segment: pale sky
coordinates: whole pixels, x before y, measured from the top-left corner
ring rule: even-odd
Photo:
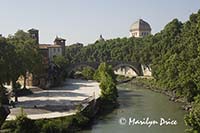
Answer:
[[[73,43],[80,42],[86,44],[95,42],[99,37],[101,33],[105,39],[121,37],[129,37],[129,29],[132,23],[140,18],[144,19],[146,21],[151,25],[153,34],[159,32],[170,21],[175,18],[177,18],[182,21],[186,21],[191,13],[196,13],[200,8],[200,0],[0,0],[0,32],[3,36],[7,36],[9,34],[13,34],[19,29],[26,31],[31,28],[39,29],[40,33],[40,43],[52,43],[55,37],[58,36],[66,39],[68,45]]]

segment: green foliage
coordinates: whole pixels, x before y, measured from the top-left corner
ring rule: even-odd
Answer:
[[[113,66],[108,65],[108,64],[104,62],[100,64],[98,68],[95,72],[94,77],[95,80],[99,81],[103,80],[101,79],[105,77],[105,75],[107,75],[111,76],[111,77],[114,83],[116,83],[116,75],[115,75],[113,70],[112,67]]]
[[[36,46],[35,40],[30,36],[30,34],[25,32],[21,30],[19,30],[14,35],[7,37],[9,38],[0,37],[0,88],[0,105],[3,104],[8,104],[7,99],[5,94],[6,92],[4,88],[3,87],[4,84],[8,82],[12,82],[12,88],[14,92],[18,92],[16,91],[19,87],[20,88],[16,82],[21,75],[26,75],[27,71],[34,74],[38,72],[42,63],[41,62],[41,57],[39,53],[39,49],[37,44]],[[15,99],[17,102],[17,96],[15,93]],[[24,87],[26,86],[24,83]]]
[[[16,54],[13,60],[9,60],[12,61],[13,61],[11,67],[10,71],[13,73],[12,76],[12,80],[15,81],[17,80],[20,75],[23,75],[25,78],[26,72],[35,73],[37,73],[40,69],[42,62],[41,56],[39,53],[39,48],[35,41],[31,36],[30,34],[25,32],[21,30],[18,30],[13,36],[9,36],[6,41],[14,47],[14,52],[12,52]]]
[[[92,80],[94,75],[94,70],[92,68],[88,67],[84,67],[82,71],[81,72],[81,73],[85,79],[90,80]]]
[[[118,38],[116,39],[112,39],[105,41],[97,41],[97,42],[93,44],[89,44],[89,45],[84,47],[82,44],[76,44],[66,47],[66,53],[65,57],[70,61],[70,63],[84,62],[82,61],[92,62],[96,61],[100,62],[115,61],[121,60],[126,61],[133,61],[138,62],[140,59],[140,49],[142,49],[145,44],[143,44],[142,40],[139,38],[121,38],[123,39]]]
[[[109,66],[105,63],[101,63],[98,68],[97,73],[96,71],[95,78],[99,81],[100,81],[101,97],[103,99],[107,101],[110,101],[112,103],[116,103],[118,94],[117,92],[116,83],[116,77],[111,67],[112,66]]]
[[[83,114],[79,113],[78,113],[75,115],[65,117],[61,118],[50,119],[32,120],[28,119],[23,113],[19,116],[18,116],[16,120],[10,121],[6,121],[2,127],[2,129],[8,129],[12,132],[17,133],[61,133],[72,132],[76,132],[81,129],[88,125],[88,121],[89,123],[89,118],[85,117]]]
[[[6,88],[5,88],[2,86],[0,86],[0,105],[6,104],[10,103],[9,102],[8,98],[6,94],[7,93]]]
[[[66,67],[67,63],[68,63],[64,56],[58,56],[60,55],[53,57],[53,63],[55,64],[61,68],[62,68]]]
[[[34,121],[26,117],[27,116],[23,113],[23,109],[21,109],[21,114],[18,116],[17,116],[16,120],[8,121],[7,121],[3,124],[2,129],[8,129],[11,131],[9,132],[20,133],[34,133],[38,132],[38,127],[36,126]]]
[[[119,81],[123,81],[131,79],[130,77],[127,77],[123,75],[117,75],[116,80]]]
[[[77,114],[75,115],[69,116],[67,117],[54,119],[46,120],[42,120],[36,121],[36,123],[40,128],[41,126],[41,132],[44,133],[61,133],[70,132],[74,132],[80,129],[81,127],[82,129],[84,124],[84,126],[88,123],[88,119],[82,115]]]
[[[1,125],[1,129],[7,129],[8,130],[9,128],[10,132],[14,132],[15,128],[16,130],[16,125],[15,120],[10,120],[12,121],[8,121],[4,122],[2,126]]]
[[[199,28],[200,18],[200,14],[194,14],[190,16],[190,20],[183,24],[177,21],[176,19],[169,23],[162,32],[158,34],[153,38],[160,38],[154,45],[155,49],[156,48],[161,45],[160,55],[154,58],[151,66],[153,71],[153,76],[161,86],[167,89],[172,90],[176,90],[180,97],[180,94],[186,98],[190,102],[194,101],[195,96],[200,93],[200,87],[199,89],[200,79],[199,81],[200,74],[199,70],[200,64],[200,58],[198,50],[200,46],[199,35],[200,35]]]
[[[6,38],[0,37],[0,71],[1,69],[0,74],[0,84],[2,87],[2,83],[3,84],[11,79],[13,73],[12,72],[10,68],[14,65],[15,62],[14,62],[16,55],[15,51],[14,50],[14,46],[13,46],[7,42]]]
[[[185,122],[187,125],[188,126],[192,127],[186,131],[190,133],[196,133],[200,132],[200,95],[198,95],[195,99],[196,102],[194,104],[192,110],[189,114],[185,116]]]
[[[118,97],[116,85],[113,80],[111,76],[107,75],[104,75],[102,78],[101,83],[100,81],[101,95],[102,98],[112,102],[115,103],[117,100],[117,95]]]
[[[65,80],[67,76],[67,73],[66,68],[68,64],[68,62],[65,58],[64,56],[58,56],[60,55],[56,56],[53,58],[53,63],[57,66],[57,70],[56,71],[58,72],[56,76],[55,74],[56,82],[58,82]],[[61,83],[57,83],[59,84]]]
[[[22,116],[18,116],[16,120],[16,126],[15,133],[33,133],[37,132],[37,128],[33,120],[32,120],[28,118],[24,115],[20,115]]]
[[[6,118],[9,114],[4,107],[0,104],[0,127],[1,127]]]
[[[54,121],[49,121],[45,123],[42,127],[42,128],[41,132],[44,133],[60,133],[62,129],[61,130],[59,126],[61,125],[60,121],[56,120]]]

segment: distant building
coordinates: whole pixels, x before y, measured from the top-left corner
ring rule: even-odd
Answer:
[[[39,47],[41,52],[43,56],[43,59],[44,57],[46,61],[51,61],[53,60],[53,57],[60,55],[62,55],[62,47],[59,45],[45,44],[40,44]],[[49,63],[47,62],[44,64]]]
[[[46,64],[50,63],[53,59],[53,57],[57,56],[58,55],[63,55],[64,57],[65,53],[65,41],[67,40],[57,37],[56,37],[53,44],[40,44],[39,43],[39,30],[35,29],[31,29],[27,31],[31,34],[32,38],[34,38],[36,40],[37,44],[39,44],[39,48],[43,57],[43,63]]]
[[[135,22],[131,25],[130,32],[131,37],[143,37],[148,35],[151,34],[151,28],[149,24],[143,20],[141,19],[139,19],[139,20]]]

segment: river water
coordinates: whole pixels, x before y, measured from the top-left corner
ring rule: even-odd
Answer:
[[[135,86],[134,84],[126,84],[118,87],[119,95],[118,100],[120,104],[120,108],[116,109],[111,113],[95,121],[91,128],[80,133],[183,133],[186,128],[184,121],[184,115],[186,112],[181,109],[181,104],[168,101],[169,97],[159,93],[154,92],[144,88]],[[173,122],[169,125],[160,125],[164,121],[160,122],[161,118],[163,120],[164,117],[165,121]],[[154,121],[155,124],[149,125],[148,122]],[[177,124],[173,126],[176,120]],[[140,125],[142,121],[144,125]],[[120,118],[124,118],[122,119],[120,123]],[[143,122],[146,121],[147,125]],[[139,123],[136,122],[138,119]],[[145,120],[149,119],[148,121]]]

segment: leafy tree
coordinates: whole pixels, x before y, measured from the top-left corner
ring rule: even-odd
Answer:
[[[66,69],[67,67],[68,61],[63,57],[65,56],[61,56],[57,55],[59,56],[55,56],[53,59],[52,63],[57,66],[55,68],[56,70],[54,71],[58,72],[56,74],[58,75],[54,75],[55,78],[59,78],[55,80],[61,81],[65,80],[67,73]]]
[[[94,75],[94,70],[92,68],[88,67],[84,67],[82,71],[81,72],[81,73],[84,77],[85,78],[88,80],[92,80]]]
[[[23,75],[24,79],[24,88],[26,88],[26,76],[27,72],[36,74],[39,70],[41,66],[42,62],[41,55],[40,57],[38,45],[36,44],[36,40],[32,39],[29,33],[27,33],[21,30],[18,30],[13,36],[9,36],[9,38],[7,39],[10,45],[11,44],[14,48],[14,52],[16,55],[9,61],[12,61],[12,66],[11,64],[10,70],[12,73],[11,79],[13,87],[12,85],[12,87],[14,91],[15,92],[17,92],[18,86],[16,83],[17,79],[18,81],[19,76]],[[17,94],[15,93],[15,99],[17,102]]]
[[[25,32],[21,30],[18,30],[14,35],[9,38],[10,43],[15,46],[16,49],[15,50],[18,55],[19,59],[23,61],[20,64],[20,69],[19,67],[20,72],[24,77],[24,88],[26,88],[26,81],[25,83],[27,76],[26,78],[26,73],[29,72],[29,73],[33,73],[37,72],[39,68],[38,67],[41,63],[41,56],[39,54],[39,49],[37,43],[36,45],[36,40],[33,39],[30,35],[30,34]]]
[[[192,133],[196,133],[200,132],[200,96],[199,94],[196,98],[196,99],[191,112],[187,115],[185,117],[185,121],[186,125],[190,127],[191,128],[186,131]]]
[[[101,63],[99,66],[95,76],[96,76],[97,80],[101,81],[100,82],[101,96],[103,100],[110,101],[112,103],[116,103],[118,94],[117,92],[116,83],[116,76],[115,76],[113,71],[111,67],[112,66],[109,66],[105,63]]]
[[[9,45],[6,39],[7,38],[0,37],[0,71],[1,69],[0,74],[0,128],[6,118],[9,114],[10,113],[8,108],[7,108],[2,105],[8,104],[8,98],[6,94],[6,90],[3,85],[7,82],[10,81],[12,74],[10,70],[11,65],[12,67],[12,62],[10,62],[10,59],[12,59],[12,56],[15,56],[14,49],[11,45]]]

